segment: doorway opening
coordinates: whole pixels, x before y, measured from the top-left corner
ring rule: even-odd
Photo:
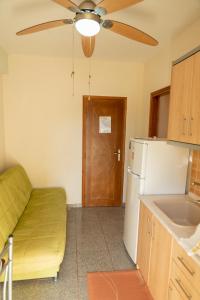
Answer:
[[[151,93],[150,104],[149,128],[149,137],[167,138],[168,123],[169,113],[170,92],[170,86],[168,86],[164,88]]]
[[[83,96],[83,145],[82,168],[82,207],[107,206],[122,206],[123,188],[125,147],[126,115],[126,111],[127,97],[92,96]]]

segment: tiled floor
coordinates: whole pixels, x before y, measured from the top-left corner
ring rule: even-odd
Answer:
[[[87,296],[86,273],[92,271],[104,271],[135,268],[130,260],[124,248],[122,239],[124,212],[124,208],[93,208],[87,209],[73,208],[68,211],[68,224],[67,228],[68,234],[68,244],[66,250],[65,257],[61,268],[59,280],[55,283],[52,279],[38,280],[33,280],[14,283],[13,296],[13,300],[84,300],[88,300]]]

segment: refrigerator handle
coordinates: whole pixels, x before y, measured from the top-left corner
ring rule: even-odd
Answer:
[[[141,178],[141,176],[133,172],[132,172],[130,168],[128,168],[128,174],[137,176],[140,180]]]

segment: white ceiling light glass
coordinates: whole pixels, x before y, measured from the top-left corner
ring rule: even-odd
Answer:
[[[99,33],[100,29],[100,19],[97,15],[89,13],[84,13],[86,14],[77,15],[75,25],[76,28],[79,33],[84,36],[88,36],[89,37],[94,36]]]

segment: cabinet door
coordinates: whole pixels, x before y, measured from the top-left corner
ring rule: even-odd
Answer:
[[[189,281],[180,270],[179,268],[173,260],[172,264],[171,273],[170,277],[171,281],[178,292],[181,296],[181,299],[184,300],[190,300],[190,299],[194,300],[198,300],[200,299],[199,290],[199,284],[198,282],[197,291],[192,285],[192,281]],[[173,298],[171,299],[173,300]]]
[[[187,253],[174,239],[173,244],[173,246],[172,257],[175,264],[181,272],[193,286],[197,291],[199,289],[200,277],[200,267],[190,255],[189,257]],[[173,267],[172,270],[173,272]]]
[[[172,283],[170,281],[168,292],[168,298],[166,299],[171,300],[183,300],[182,296],[180,295]]]
[[[171,93],[170,98],[169,123],[168,128],[168,139],[177,141],[186,142],[190,142],[189,128],[190,118],[190,109],[192,94],[192,86],[194,63],[194,57],[192,56],[187,59],[173,66],[172,70]]]
[[[194,144],[200,144],[200,126],[199,128],[200,120],[200,52],[199,52],[194,55],[194,73],[193,80],[192,93],[191,110],[189,122],[189,130],[190,142]]]
[[[168,296],[168,291],[169,275],[170,269],[171,253],[172,239],[170,235],[160,223],[156,218],[153,218],[152,239],[151,255],[150,264],[149,276],[148,285],[154,300],[166,300]]]
[[[150,211],[141,203],[140,212],[139,233],[138,241],[137,260],[137,264],[142,274],[145,281],[148,282],[149,267],[150,259],[151,244],[152,226],[152,215]]]

